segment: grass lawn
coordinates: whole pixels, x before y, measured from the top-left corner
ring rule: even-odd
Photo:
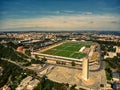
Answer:
[[[84,53],[75,53],[70,57],[78,59],[81,58],[85,57],[87,55]]]
[[[91,46],[87,44],[75,43],[68,42],[66,43],[65,43],[61,45],[55,47],[46,51],[42,52],[43,54],[47,54],[59,56],[67,57],[79,59],[84,57],[87,55],[84,53],[80,53],[79,51],[84,45],[87,49],[88,48]]]

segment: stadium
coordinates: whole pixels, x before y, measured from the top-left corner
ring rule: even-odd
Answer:
[[[92,66],[95,65],[99,62],[98,61],[100,57],[99,54],[95,54],[98,53],[99,45],[95,43],[88,41],[72,41],[68,40],[66,41],[57,43],[53,45],[43,48],[39,49],[38,51],[34,52],[34,55],[36,55],[40,57],[41,58],[45,57],[47,59],[47,63],[46,61],[47,65],[48,63],[53,65],[53,64],[64,67],[77,69],[81,71],[82,69],[82,73],[80,73],[80,78],[84,80],[88,80],[89,78],[89,69],[92,70],[97,69]],[[97,60],[97,63],[96,62]]]
[[[38,55],[40,57],[44,57],[48,59],[48,60],[57,61],[64,61],[70,63],[72,61],[74,61],[78,63],[78,64],[82,62],[84,58],[92,57],[92,55],[94,51],[95,46],[94,48],[93,45],[94,47],[93,42],[86,41],[82,42],[84,41],[74,41],[66,40],[68,41],[60,42],[59,43],[43,48],[39,49],[38,51],[34,52],[34,55]]]

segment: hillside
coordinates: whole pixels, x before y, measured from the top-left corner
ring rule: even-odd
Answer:
[[[16,51],[15,49],[17,46],[12,43],[9,43],[5,44],[0,44],[0,56],[1,58],[5,58],[18,62],[29,62],[27,60],[29,57],[23,54]]]

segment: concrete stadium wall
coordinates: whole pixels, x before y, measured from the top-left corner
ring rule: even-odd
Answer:
[[[58,56],[51,55],[38,53],[35,52],[32,54],[37,55],[42,57],[46,57],[48,59],[52,59],[53,61],[53,59],[57,61],[58,60],[59,60],[62,61],[60,60],[69,61],[82,62],[84,60],[80,59],[70,58]]]

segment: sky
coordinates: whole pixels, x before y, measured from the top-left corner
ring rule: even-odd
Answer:
[[[46,31],[50,30],[55,31],[64,31],[84,30],[115,30],[120,31],[120,0],[0,0],[0,31],[6,31],[4,30],[11,31],[16,31],[20,30],[25,31]]]

